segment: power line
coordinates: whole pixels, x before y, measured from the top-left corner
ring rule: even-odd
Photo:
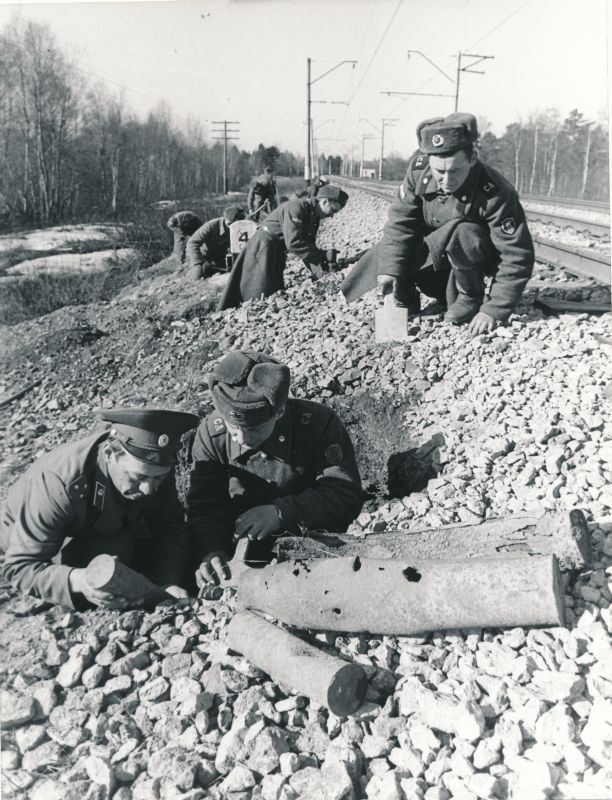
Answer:
[[[517,13],[529,4],[532,0],[527,0],[523,4],[512,12],[483,36],[475,42],[468,46],[468,50],[473,48],[480,43],[492,33],[500,27]]]

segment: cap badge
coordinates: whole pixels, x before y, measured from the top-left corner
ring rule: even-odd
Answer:
[[[432,137],[432,143],[434,147],[439,147],[443,145],[444,143],[444,138],[442,135],[438,134],[434,134]]]
[[[163,434],[159,436],[158,441],[158,446],[161,447],[166,447],[169,443],[170,440],[168,435],[167,434]]]

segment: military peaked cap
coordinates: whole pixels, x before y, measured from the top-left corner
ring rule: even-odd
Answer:
[[[332,184],[326,184],[321,186],[317,194],[317,198],[327,198],[339,202],[343,208],[344,207],[349,198],[348,194],[339,187]]]
[[[476,118],[472,114],[456,112],[446,117],[436,117],[425,120],[418,125],[416,131],[419,148],[422,152],[431,155],[449,155],[475,142],[478,137],[478,131]]]
[[[111,409],[97,409],[95,413],[103,420],[112,423],[111,436],[119,441],[127,452],[141,460],[161,466],[171,465],[176,459],[177,452],[180,448],[182,435],[199,424],[199,418],[195,415],[177,411],[161,409],[124,407]]]
[[[219,362],[209,379],[209,384],[215,409],[230,423],[238,426],[253,427],[266,422],[274,416],[285,404],[288,396],[290,381],[290,368],[264,353],[252,351],[232,351]]]

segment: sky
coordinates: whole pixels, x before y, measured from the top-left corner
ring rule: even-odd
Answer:
[[[231,120],[239,148],[251,150],[261,143],[304,153],[306,148],[306,105],[307,59],[311,57],[311,110],[318,152],[360,155],[363,146],[366,159],[376,158],[381,149],[380,129],[385,118],[385,151],[409,155],[416,146],[415,127],[424,118],[453,112],[458,52],[490,57],[472,68],[485,74],[461,72],[459,108],[487,120],[493,133],[501,134],[506,126],[554,106],[563,117],[576,107],[591,121],[607,121],[608,84],[606,0],[327,0],[182,0],[11,4],[0,0],[0,32],[14,14],[49,24],[61,44],[91,81],[102,81],[110,91],[123,94],[127,107],[142,118],[162,100],[170,106],[177,121],[198,120],[211,138],[216,120]],[[413,92],[421,95],[390,95],[386,92]],[[463,67],[477,60],[462,56]]]

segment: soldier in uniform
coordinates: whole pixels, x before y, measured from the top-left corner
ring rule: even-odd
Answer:
[[[111,429],[59,447],[37,460],[11,488],[0,518],[0,546],[5,552],[3,577],[22,593],[65,606],[82,608],[88,605],[121,608],[126,606],[126,599],[88,585],[84,568],[98,554],[110,554],[142,573],[177,597],[184,597],[189,564],[189,535],[175,486],[174,466],[183,433],[198,426],[199,418],[191,414],[159,409],[119,408],[98,411],[100,417],[112,425]]]
[[[363,262],[375,263],[381,294],[393,292],[397,302],[417,313],[421,304],[415,286],[448,306],[444,320],[454,324],[468,323],[471,335],[493,330],[497,323],[506,321],[517,304],[532,273],[534,258],[533,244],[517,192],[502,175],[479,159],[473,145],[479,136],[475,116],[465,113],[454,113],[445,118],[439,117],[426,120],[417,127],[419,150],[411,160],[406,176],[390,209],[381,242],[376,246],[376,258],[366,257]],[[365,280],[359,287],[361,265],[357,265],[355,275],[350,275],[342,288],[350,301],[371,286]],[[484,298],[484,276],[492,276],[490,297]]]
[[[264,170],[262,174],[254,178],[251,182],[247,198],[247,205],[250,218],[257,222],[261,215],[265,215],[269,213],[277,207],[276,196],[276,186],[273,169],[268,166]]]
[[[310,529],[345,530],[360,512],[363,502],[361,484],[352,443],[346,430],[332,409],[311,401],[289,398],[290,369],[264,353],[232,351],[220,361],[209,379],[215,410],[200,424],[193,444],[191,480],[187,499],[189,524],[192,531],[195,564],[201,563],[195,577],[199,587],[229,574],[227,563],[239,538],[248,537],[256,547],[249,557],[269,559],[272,546],[271,538],[284,532],[299,533],[301,524]]]
[[[245,219],[245,210],[236,205],[225,208],[222,217],[212,219],[203,224],[190,236],[186,246],[186,253],[190,278],[195,281],[210,277],[215,271],[226,271],[226,257],[229,251],[230,243],[230,237],[229,226],[235,221]]]
[[[270,295],[284,288],[283,274],[286,264],[287,251],[302,259],[315,279],[322,275],[326,265],[335,261],[336,250],[320,250],[316,245],[316,238],[320,222],[323,218],[331,218],[344,207],[349,196],[337,186],[327,185],[319,189],[317,197],[292,199],[280,206],[268,216],[235,261],[230,278],[218,306],[218,310],[237,306],[246,300]]]

